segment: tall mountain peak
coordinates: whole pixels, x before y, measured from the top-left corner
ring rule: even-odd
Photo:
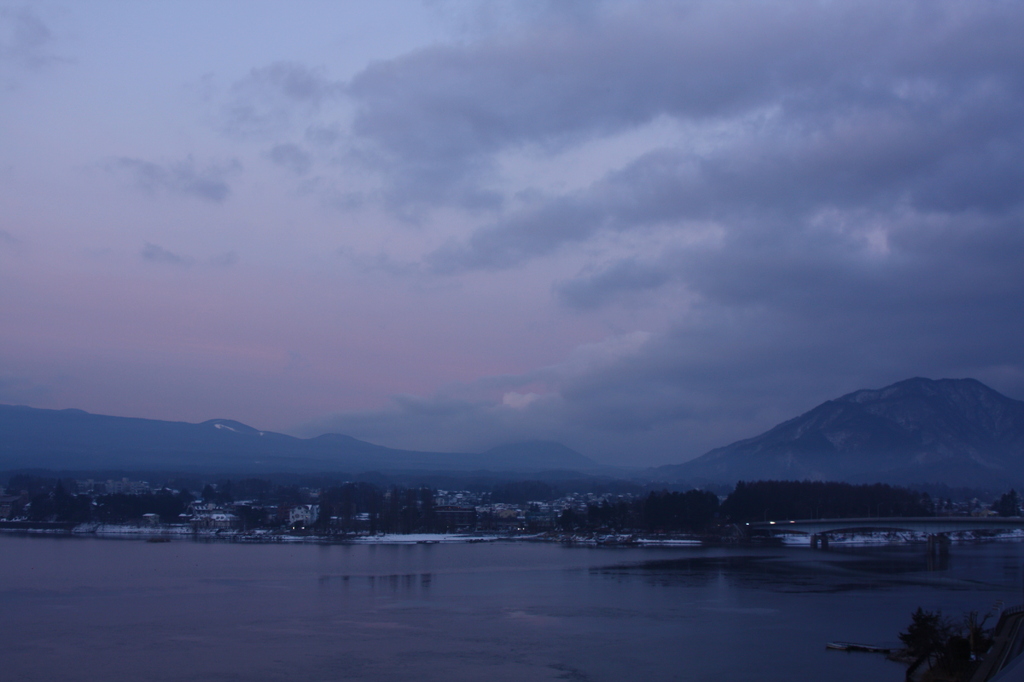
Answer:
[[[1024,483],[1024,402],[1009,398],[973,378],[932,380],[918,376],[878,389],[858,390],[825,403],[758,436],[718,448],[690,462],[662,471],[689,480],[731,481],[756,478],[879,481],[902,483],[938,483],[1005,487],[1009,482]]]

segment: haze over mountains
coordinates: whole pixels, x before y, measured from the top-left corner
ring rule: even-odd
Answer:
[[[451,471],[506,471],[591,470],[598,467],[592,460],[560,444],[541,441],[524,442],[498,447],[481,454],[409,451],[387,448],[339,434],[327,434],[306,440],[274,432],[261,431],[235,421],[215,419],[198,424],[96,415],[77,410],[47,410],[21,406],[0,405],[0,469],[43,468],[62,470],[114,469],[137,470],[210,471],[246,473],[276,472]]]
[[[919,484],[924,483],[1003,488],[1024,483],[1024,402],[1006,397],[976,380],[912,378],[878,390],[859,390],[823,404],[760,435],[713,450],[689,462],[645,470],[619,470],[624,477],[688,484],[734,484],[737,480],[782,479]],[[506,445],[478,454],[400,450],[376,445],[337,433],[306,439],[256,429],[232,420],[212,420],[198,424],[95,415],[78,410],[50,410],[0,405],[0,471],[23,468],[209,471],[248,473],[273,472],[515,472],[525,474],[548,471],[613,472],[560,443],[536,441]]]
[[[829,401],[758,436],[718,448],[684,464],[658,468],[659,478],[704,482],[732,483],[740,479],[799,479],[901,483],[943,483],[954,486],[1008,487],[1024,482],[1024,402],[1009,398],[973,379],[941,379],[912,378],[877,390],[860,390]]]

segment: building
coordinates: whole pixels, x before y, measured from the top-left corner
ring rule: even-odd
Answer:
[[[288,524],[293,527],[297,526],[302,527],[308,526],[313,524],[318,520],[320,507],[317,505],[308,504],[306,505],[298,505],[289,509]]]
[[[434,508],[434,512],[440,526],[447,530],[474,529],[476,525],[476,507],[468,506],[445,505]]]
[[[192,519],[193,524],[196,528],[205,529],[237,529],[240,525],[240,519],[236,515],[224,512],[213,512],[196,515]]]

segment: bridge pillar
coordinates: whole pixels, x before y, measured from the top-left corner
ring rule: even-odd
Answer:
[[[810,544],[813,549],[818,549],[819,547],[824,550],[827,550],[829,546],[828,535],[825,533],[818,533],[816,534],[812,534]]]
[[[927,543],[927,550],[930,555],[948,556],[951,543],[949,536],[945,533],[928,534]]]

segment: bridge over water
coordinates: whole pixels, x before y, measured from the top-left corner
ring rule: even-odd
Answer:
[[[801,533],[809,535],[811,547],[827,547],[829,534],[843,532],[910,531],[927,533],[929,550],[933,552],[936,547],[944,550],[948,544],[948,533],[964,531],[1024,529],[1024,517],[871,517],[869,518],[817,519],[754,522],[745,524],[749,530],[761,530],[779,534]]]

